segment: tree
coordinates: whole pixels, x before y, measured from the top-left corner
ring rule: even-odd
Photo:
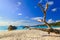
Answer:
[[[50,34],[50,32],[52,29],[50,25],[46,22],[46,15],[48,8],[48,3],[46,3],[46,7],[44,8],[41,3],[38,3],[38,5],[41,9],[44,15],[42,20],[38,20],[39,22],[43,22],[47,25],[45,26],[48,26],[48,34]]]

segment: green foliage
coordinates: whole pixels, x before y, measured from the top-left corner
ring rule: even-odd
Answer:
[[[60,26],[60,22],[55,22],[57,23],[51,23],[48,25],[55,26]],[[36,25],[39,26],[47,26],[44,24],[40,25]]]
[[[60,26],[60,22],[55,22],[57,23],[52,23],[49,25],[54,26]]]

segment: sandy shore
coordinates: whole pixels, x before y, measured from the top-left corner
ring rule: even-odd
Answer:
[[[60,40],[60,35],[58,34],[51,33],[50,35],[48,34],[46,33],[48,32],[44,32],[39,30],[18,30],[14,31],[10,31],[0,32],[0,40]]]

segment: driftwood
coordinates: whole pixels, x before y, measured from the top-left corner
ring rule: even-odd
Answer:
[[[47,32],[49,32],[48,31],[56,34],[60,34],[60,29],[51,29],[39,28],[32,28],[29,30],[39,30]],[[48,33],[48,34],[49,34],[50,33]]]
[[[60,34],[60,30],[58,29],[39,29],[43,31],[47,31],[48,32],[49,31],[53,33]]]
[[[44,22],[48,28],[49,30],[48,29],[48,34],[50,34],[50,30],[52,30],[51,26],[46,22],[46,13],[48,9],[48,3],[46,3],[46,7],[44,8],[41,3],[38,3],[38,5],[41,9],[44,15],[43,18],[43,20],[38,21],[40,22]]]

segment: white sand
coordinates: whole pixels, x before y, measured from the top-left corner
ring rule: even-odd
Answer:
[[[52,33],[50,35],[46,33],[48,32],[44,32],[39,30],[17,30],[15,31],[10,31],[0,32],[0,40],[60,40],[60,35]]]

